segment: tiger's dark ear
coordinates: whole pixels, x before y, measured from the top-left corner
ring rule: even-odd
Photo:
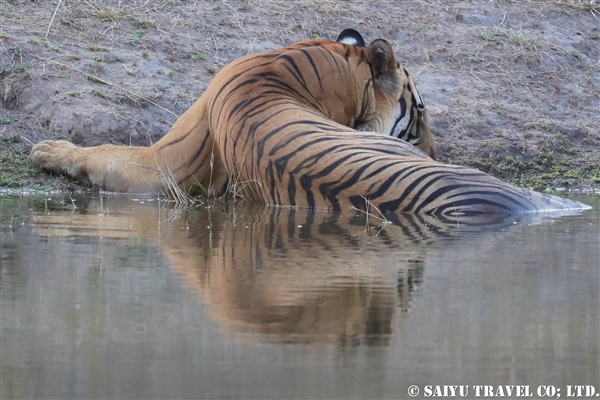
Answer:
[[[366,47],[365,42],[363,38],[360,33],[353,29],[344,29],[339,35],[336,41],[344,44],[351,45],[359,47]]]
[[[367,59],[371,65],[373,75],[375,79],[379,79],[388,77],[392,78],[395,77],[395,70],[397,69],[397,65],[391,45],[386,41],[382,39],[376,39],[367,47]]]

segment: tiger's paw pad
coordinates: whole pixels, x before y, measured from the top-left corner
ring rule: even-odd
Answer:
[[[46,170],[55,173],[70,173],[71,168],[70,164],[72,164],[70,154],[76,147],[74,144],[66,141],[60,141],[46,140],[34,145],[31,151],[30,156],[34,166],[37,168]]]

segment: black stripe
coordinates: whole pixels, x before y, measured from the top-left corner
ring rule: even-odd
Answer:
[[[323,48],[324,47],[319,47],[319,50],[327,56],[329,56],[325,58],[331,58],[336,67],[337,67],[338,73],[340,76],[344,73],[343,72],[341,69],[337,59],[334,55],[334,54],[331,50]]]
[[[298,173],[304,169],[309,168],[317,164],[326,154],[330,154],[334,152],[338,149],[345,146],[341,143],[340,145],[332,146],[318,153],[316,153],[305,159],[293,170],[294,173]]]
[[[356,184],[360,179],[360,177],[366,169],[370,167],[370,164],[365,164],[357,170],[354,173],[351,177],[345,180],[343,178],[338,181],[334,182],[324,183],[319,186],[319,189],[321,193],[325,198],[329,199],[331,203],[339,208],[339,202],[337,199],[338,194],[343,190],[352,186]]]
[[[268,62],[256,65],[250,67],[246,70],[234,75],[228,79],[228,81],[221,85],[220,89],[216,94],[214,98],[210,108],[214,107],[215,104],[225,89],[239,77],[244,74],[248,74],[251,71],[268,65],[273,61],[268,61]],[[269,56],[258,56],[243,61],[235,65],[235,67],[238,67],[246,62],[253,61],[257,58],[274,58]]]
[[[361,106],[361,111],[354,124],[354,128],[364,123],[364,120],[368,111],[368,107],[365,107],[365,101],[369,102],[368,101],[369,98],[368,94],[373,83],[373,79],[369,78],[366,83],[363,90],[363,103]]]
[[[322,125],[322,123],[318,121],[308,120],[301,120],[297,121],[294,121],[281,125],[265,134],[262,139],[257,142],[257,163],[259,163],[263,155],[265,143],[273,136],[279,132],[287,128],[297,125],[302,125],[315,126]],[[255,124],[252,124],[251,129],[252,129]],[[273,117],[272,115],[269,119]],[[306,132],[303,133],[306,134]],[[265,121],[260,124],[265,122]]]
[[[416,212],[429,203],[429,202],[434,200],[454,189],[466,187],[464,183],[452,185],[444,185],[440,188],[435,191],[436,196],[430,195],[426,199],[422,199],[423,193],[428,189],[436,182],[442,179],[448,179],[453,180],[453,178],[447,176],[444,171],[435,171],[428,174],[427,173],[427,177],[434,175],[432,179],[425,183],[423,187],[414,195],[411,201],[402,211],[405,212],[411,211],[414,206],[419,202]],[[429,198],[433,199],[427,202]]]
[[[274,156],[281,149],[289,145],[298,139],[301,139],[307,136],[314,134],[320,134],[322,131],[301,131],[301,132],[289,137],[285,141],[281,141],[271,149],[268,156]],[[326,141],[333,141],[337,140],[337,138],[320,135],[316,138],[311,138],[308,142],[304,142],[298,147],[294,148],[293,153],[295,154],[289,154],[292,155],[297,154],[304,149],[313,145],[319,143]]]
[[[274,93],[270,91],[268,92],[263,92],[258,96],[245,102],[243,102],[245,107],[242,114],[238,116],[234,122],[233,121],[233,126],[238,126],[244,124],[246,120],[258,114],[263,114],[267,112],[267,110],[273,107],[278,107],[289,102],[287,100],[274,98],[268,95]],[[260,100],[261,102],[248,108],[252,103]],[[244,127],[240,127],[241,130]]]
[[[301,176],[299,179],[301,186],[304,191],[306,195],[307,200],[307,204],[309,208],[315,208],[315,202],[311,187],[312,185],[312,179],[309,178],[311,177],[305,176]]]
[[[295,236],[296,229],[298,224],[295,222],[296,216],[296,211],[295,209],[291,209],[288,213],[287,224],[288,240],[293,240]]]
[[[178,184],[180,184],[191,176],[193,177],[197,171],[201,169],[205,164],[206,161],[210,161],[210,158],[206,159],[208,160],[203,160],[193,171],[186,176],[182,178],[182,179],[178,181]]]
[[[520,211],[531,210],[531,206],[535,206],[526,198],[522,199],[531,205],[528,206],[521,202],[517,199],[504,193],[498,191],[504,188],[495,188],[496,190],[495,192],[493,187],[491,190],[469,190],[446,197],[446,201],[454,201],[450,199],[452,199],[460,196],[487,195],[491,195],[508,201],[509,202],[514,204],[514,205],[519,208],[513,211]]]
[[[399,102],[401,110],[401,114],[400,115],[396,120],[389,134],[394,135],[396,127],[401,120],[405,117],[406,113],[406,102],[403,96],[399,98]],[[394,137],[401,138],[399,133]],[[407,126],[409,125],[408,123]]]
[[[294,70],[295,71],[293,71],[286,66],[286,67],[292,74],[301,84],[306,90],[306,83],[303,76],[301,71],[295,61],[294,58],[289,55],[285,54],[281,54],[278,58],[281,58],[285,60],[291,65]]]
[[[484,205],[491,206],[496,208],[495,213],[500,213],[500,210],[504,210],[506,214],[510,214],[512,210],[502,204],[490,200],[474,198],[472,199],[466,199],[444,204],[428,213],[428,214],[449,216],[453,212],[461,212],[465,216],[474,216],[484,214],[487,212],[476,210],[463,210],[457,208],[463,206],[468,206],[472,207],[476,205]]]
[[[301,84],[301,85],[314,101],[314,102],[299,92],[291,86],[286,82],[278,79],[266,78],[268,82],[272,82],[272,84],[265,84],[261,85],[261,89],[266,88],[270,88],[283,89],[287,92],[281,93],[291,98],[290,93],[295,94],[297,98],[302,100],[309,105],[310,105],[317,109],[321,109],[319,102],[309,90],[305,86]]]
[[[200,155],[203,151],[207,141],[210,134],[210,133],[208,130],[199,148],[196,152],[189,160],[187,164],[187,167],[190,167],[194,162]]]
[[[265,124],[270,120],[276,117],[280,114],[290,110],[297,109],[297,107],[291,107],[284,108],[279,110],[268,117],[256,122],[253,122],[247,130],[242,125],[236,136],[237,141],[243,132],[245,136],[244,148],[248,145],[250,140],[253,139],[258,128]],[[257,146],[261,146],[264,148],[264,143],[261,145],[258,142]],[[256,161],[258,165],[260,159]]]
[[[276,184],[273,169],[273,164],[270,160],[269,162],[266,169],[267,183],[270,187],[269,189],[272,203],[277,204],[275,197]]]
[[[321,80],[320,75],[312,57],[310,55],[306,50],[301,50],[301,51],[306,57],[310,63],[319,82],[319,87],[320,85],[321,91],[323,89]]]
[[[190,128],[188,128],[188,131],[181,137],[173,140],[163,145],[159,148],[156,150],[160,150],[175,144],[179,143],[184,140],[193,132],[194,132],[197,127],[204,122],[204,118],[200,118],[196,121],[198,122]],[[174,128],[171,128],[170,132]]]
[[[331,204],[330,208],[331,208],[335,211],[341,211],[341,208],[339,204],[339,200],[337,198],[337,194],[330,190],[331,188],[330,183],[326,183],[319,185],[319,191],[323,198],[327,200]],[[340,177],[340,181],[345,181],[346,177],[351,171],[347,171]]]
[[[379,206],[381,212],[396,212],[404,200],[409,197],[414,189],[420,185],[423,180],[434,174],[439,173],[439,171],[431,171],[431,172],[423,174],[414,178],[410,184],[406,187],[401,196],[394,200],[382,203]],[[400,173],[396,173],[385,182],[385,185],[380,186],[379,190],[375,193],[369,196],[370,199],[375,199],[385,193],[401,174]],[[406,175],[403,175],[402,179],[407,180],[411,179],[409,176],[415,173],[420,173],[424,170],[436,168],[438,167],[436,165],[430,166],[417,166],[410,169],[406,168],[400,171],[402,173],[407,172]]]
[[[294,175],[290,172],[288,175],[289,182],[288,185],[288,195],[290,206],[295,206],[296,204],[295,200],[296,188],[295,183],[295,179]]]
[[[368,179],[375,175],[376,175],[390,168],[390,166],[391,165],[387,164],[383,166],[370,173],[362,179]]]
[[[262,64],[255,66],[254,66],[249,69],[234,75],[228,79],[228,81],[221,86],[219,90],[215,96],[213,100],[213,106],[224,90],[239,77],[244,74],[247,74],[249,71],[269,64],[271,62],[263,64]],[[250,60],[245,60],[248,61]]]

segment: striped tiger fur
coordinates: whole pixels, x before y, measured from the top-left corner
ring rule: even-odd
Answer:
[[[164,138],[150,147],[123,147],[108,145],[82,149],[66,142],[44,141],[33,147],[31,156],[35,165],[46,170],[63,173],[108,191],[129,192],[148,192],[164,190],[165,177],[176,181],[185,192],[201,188],[209,195],[222,193],[229,187],[237,187],[246,197],[269,204],[333,209],[378,207],[381,212],[429,213],[454,217],[487,213],[507,213],[586,208],[582,203],[518,188],[471,168],[442,164],[433,160],[435,149],[424,104],[407,72],[396,61],[390,43],[378,38],[367,46],[356,31],[344,31],[336,41],[310,40],[299,42],[278,50],[247,55],[231,63],[220,71],[197,102],[181,116]]]

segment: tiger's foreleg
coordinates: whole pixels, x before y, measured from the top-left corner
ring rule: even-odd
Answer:
[[[188,193],[211,195],[219,192],[226,181],[227,176],[212,134],[208,131],[202,99],[200,99],[187,111],[178,120],[171,129],[160,141],[149,147],[139,147],[117,146],[108,144],[95,147],[79,147],[65,141],[43,141],[34,146],[31,152],[31,156],[34,166],[58,174],[63,174],[75,179],[108,191],[134,193],[157,193],[164,190],[166,186],[177,186]]]
[[[52,173],[65,175],[71,178],[97,187],[103,190],[118,192],[158,192],[162,187],[161,177],[157,163],[152,161],[148,152],[150,148],[107,145],[85,148],[76,146],[69,142],[48,140],[39,143],[32,148],[31,156],[34,166]]]

